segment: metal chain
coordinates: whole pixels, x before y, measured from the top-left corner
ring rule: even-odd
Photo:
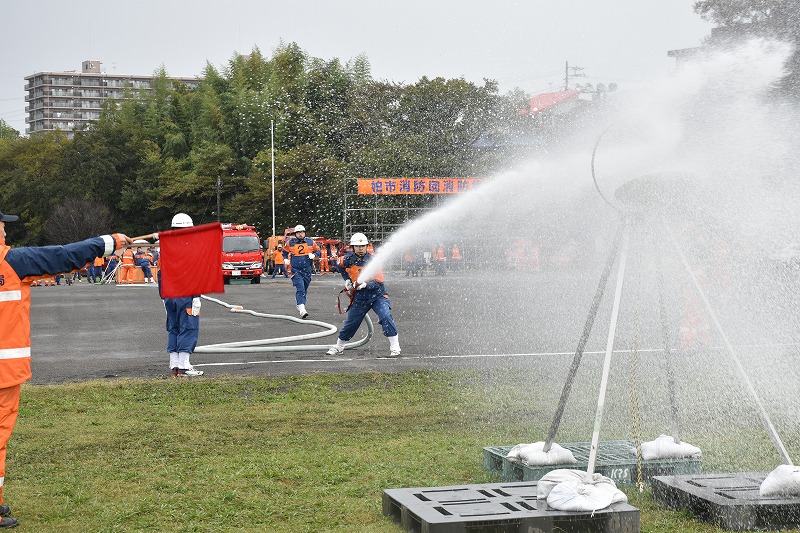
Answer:
[[[633,328],[631,358],[630,385],[629,392],[630,402],[630,406],[634,444],[637,460],[637,481],[636,485],[640,493],[644,490],[644,486],[642,477],[642,458],[640,446],[641,407],[637,391],[638,373],[638,346],[640,321],[639,320],[639,315],[641,284],[641,279],[636,284],[636,289],[634,293]]]

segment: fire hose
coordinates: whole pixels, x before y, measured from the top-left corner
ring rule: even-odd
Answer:
[[[222,343],[200,346],[195,349],[193,353],[243,353],[266,352],[312,351],[325,350],[331,345],[268,346],[275,344],[307,340],[328,336],[336,333],[338,328],[331,324],[320,321],[304,319],[286,315],[262,313],[246,309],[239,305],[232,305],[215,298],[203,295],[202,298],[228,308],[235,313],[245,313],[256,317],[286,320],[293,322],[318,326],[327,329],[319,332],[275,338]],[[370,316],[365,316],[368,332],[363,338],[345,345],[346,349],[359,347],[369,342],[374,332],[374,326]]]

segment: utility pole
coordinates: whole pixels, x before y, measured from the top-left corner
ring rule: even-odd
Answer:
[[[217,181],[217,185],[216,189],[217,195],[216,199],[217,203],[217,214],[218,222],[221,222],[221,216],[220,212],[221,206],[221,178],[222,177],[218,176]]]
[[[275,212],[275,167],[274,144],[274,122],[272,119],[270,128],[271,132],[271,184],[272,206],[272,235],[275,236],[276,234],[275,219],[276,221]]]
[[[565,68],[565,81],[564,90],[569,91],[570,68],[572,71],[572,77],[585,77],[585,75],[581,72],[585,69],[582,67],[570,67],[567,60]]]

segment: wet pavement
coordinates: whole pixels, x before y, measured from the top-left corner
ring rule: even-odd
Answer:
[[[288,344],[287,352],[194,354],[191,362],[210,375],[281,375],[320,372],[396,371],[413,369],[508,368],[540,368],[556,372],[556,380],[562,382],[574,354],[600,277],[600,265],[543,269],[539,271],[461,272],[440,276],[408,277],[387,272],[386,279],[403,352],[399,359],[384,359],[390,350],[375,317],[375,335],[366,345],[346,351],[339,357],[326,356],[326,346],[335,343],[335,335]],[[33,384],[127,377],[168,376],[164,309],[155,286],[90,285],[86,282],[70,286],[32,287]],[[733,324],[728,332],[734,345],[771,345],[757,349],[743,348],[741,356],[763,366],[763,358],[796,360],[797,280],[792,278],[788,284],[773,288],[780,320],[764,318],[763,308],[747,306],[748,292],[728,299],[727,307],[737,312],[729,317],[721,310],[723,324]],[[301,335],[324,330],[320,326],[235,313],[220,305],[204,299],[201,316],[200,345]],[[623,353],[635,345],[641,357],[663,358],[663,341],[657,296],[634,284],[630,274],[620,315],[615,348]],[[266,279],[257,285],[229,285],[217,299],[262,313],[297,316],[292,283],[286,278]],[[337,312],[336,300],[343,283],[337,274],[314,276],[307,301],[310,318],[341,327],[344,316]],[[606,343],[613,290],[612,276],[586,348],[585,365],[600,364]],[[676,340],[681,294],[679,284],[667,285],[665,299]],[[716,349],[706,353],[725,369],[731,364],[720,359],[719,341],[713,338]],[[303,351],[291,348],[298,345],[322,345],[319,350]],[[364,325],[353,341],[366,334]]]
[[[490,365],[506,366],[516,358],[571,356],[598,276],[580,271],[558,271],[545,273],[517,272],[516,289],[508,291],[490,275],[474,272],[452,273],[446,276],[410,277],[388,274],[386,280],[400,337],[403,356],[395,360],[381,358],[390,350],[373,313],[376,333],[367,345],[347,351],[341,357],[328,357],[323,349],[312,351],[291,350],[266,353],[194,354],[191,361],[209,376],[229,374],[244,375],[338,372],[392,371],[419,368],[458,368]],[[32,287],[32,313],[33,381],[37,384],[124,377],[155,377],[167,375],[165,314],[155,286],[92,285],[85,282],[70,286]],[[220,305],[204,299],[201,314],[200,345],[300,335],[322,331],[320,326],[234,313]],[[254,285],[227,285],[225,293],[210,296],[261,313],[297,316],[292,282],[281,277]],[[308,297],[309,318],[341,327],[344,316],[338,313],[336,300],[343,283],[338,275],[320,275],[313,278]],[[567,286],[574,295],[576,282],[586,289],[580,303],[557,292],[557,286]],[[336,334],[319,339],[291,343],[287,346],[334,344]],[[363,324],[353,342],[367,333]],[[534,291],[518,289],[523,284]]]

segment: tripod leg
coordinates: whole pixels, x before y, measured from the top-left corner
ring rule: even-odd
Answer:
[[[599,443],[599,436],[604,410],[605,399],[610,371],[610,366],[618,318],[627,258],[628,240],[628,220],[624,225],[623,242],[617,274],[617,279],[607,342],[597,407],[587,469],[587,473],[594,473]]]
[[[762,422],[784,464],[794,465],[758,394],[728,337],[721,325],[702,287],[672,231],[665,223],[666,228],[672,242],[682,261],[684,268],[690,277],[695,289],[702,300],[708,313],[714,324],[727,350],[731,356],[747,388],[755,401]]]
[[[549,451],[558,429],[569,396],[571,392],[572,385],[583,355],[585,347],[591,332],[595,318],[604,294],[608,279],[618,254],[619,247],[625,224],[623,223],[618,230],[613,243],[611,251],[608,257],[599,283],[580,339],[570,368],[562,392],[543,450],[545,452]]]

